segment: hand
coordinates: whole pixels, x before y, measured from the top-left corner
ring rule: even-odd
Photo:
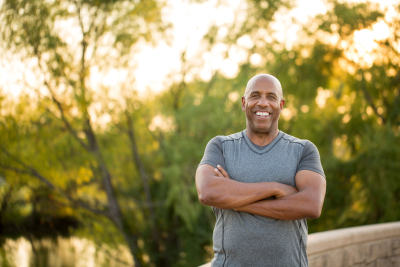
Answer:
[[[216,166],[218,167],[214,169],[214,171],[216,175],[216,176],[224,178],[226,178],[230,179],[229,174],[219,165]]]
[[[298,192],[298,189],[289,185],[278,183],[278,192],[276,196],[276,198],[279,198],[287,196]]]

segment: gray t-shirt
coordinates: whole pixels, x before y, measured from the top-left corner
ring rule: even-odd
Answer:
[[[298,167],[297,172],[301,170],[310,170],[318,173],[325,177],[325,175],[321,164],[320,159],[319,153],[317,147],[311,142],[307,140],[304,140],[305,142],[304,146]],[[222,146],[223,136],[217,136],[210,140],[206,147],[204,155],[199,165],[208,164],[215,167],[219,164],[221,166],[226,169]],[[264,146],[260,146],[255,144],[250,141],[252,145],[260,151],[272,144]]]
[[[293,221],[279,220],[237,211],[212,207],[216,217],[216,223],[213,236],[213,248],[215,253],[212,263],[212,267],[260,266],[289,267],[308,266],[306,251],[307,235],[307,220],[297,220]],[[316,172],[325,177],[320,161],[319,153],[314,144],[307,140],[301,140],[280,131],[277,137],[269,144],[263,147],[253,144],[247,136],[245,129],[244,131],[228,136],[218,136],[212,139],[207,145],[204,156],[199,165],[208,164],[214,167],[219,163],[229,174],[231,179],[242,182],[254,183],[259,182],[278,182],[296,187],[295,178],[296,173],[301,170],[308,170]]]

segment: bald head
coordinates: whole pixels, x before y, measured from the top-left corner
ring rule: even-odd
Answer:
[[[277,90],[280,98],[281,100],[283,97],[283,93],[281,84],[277,78],[271,75],[267,74],[259,74],[251,78],[247,84],[244,96],[246,100],[251,90],[257,82],[272,82]]]

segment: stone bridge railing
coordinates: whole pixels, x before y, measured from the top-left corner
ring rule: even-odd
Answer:
[[[348,267],[352,266],[356,267],[400,267],[400,222],[380,224],[348,228],[329,231],[311,234],[308,237],[308,241],[307,252],[309,260],[309,267]],[[211,267],[210,263],[200,266],[203,267]]]

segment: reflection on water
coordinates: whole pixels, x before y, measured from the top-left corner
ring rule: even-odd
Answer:
[[[0,249],[0,266],[3,267],[89,267],[125,267],[127,262],[131,267],[133,264],[128,249],[122,246],[117,249],[111,249],[103,245],[101,248],[96,248],[94,242],[89,240],[75,237],[66,238],[60,237],[53,239],[48,238],[38,239],[33,239],[32,243],[27,239],[22,237],[17,239],[7,239]]]

